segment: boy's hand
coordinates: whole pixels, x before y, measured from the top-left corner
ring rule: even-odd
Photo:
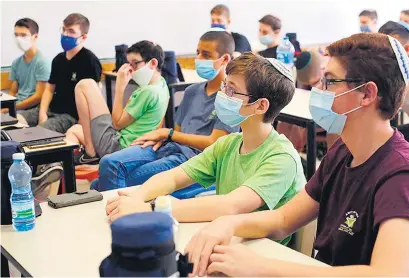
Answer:
[[[221,217],[217,219],[210,223],[193,237],[188,244],[185,249],[185,254],[188,253],[189,257],[189,261],[193,263],[194,265],[192,276],[201,276],[205,275],[209,262],[210,257],[213,251],[213,248],[218,245],[228,245],[230,242],[234,234],[234,227],[230,220],[229,222],[228,217]]]
[[[149,146],[153,146],[153,150],[156,151],[162,145],[163,141],[167,139],[169,133],[169,129],[167,128],[161,128],[148,133],[136,139],[131,145],[132,146],[137,145],[141,145],[142,149]]]
[[[131,197],[125,196],[119,196],[108,201],[106,208],[106,213],[108,216],[110,221],[112,222],[119,218],[119,217],[133,213],[140,212],[151,212],[151,204],[142,202],[139,200]]]
[[[40,112],[39,115],[39,119],[38,124],[41,124],[47,121],[48,120],[48,116],[47,113],[44,113]]]
[[[118,71],[117,78],[116,82],[120,84],[121,86],[125,88],[128,84],[132,77],[133,68],[129,65],[131,64],[126,63],[122,65]]]

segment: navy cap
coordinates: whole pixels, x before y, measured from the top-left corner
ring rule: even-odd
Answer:
[[[141,213],[136,213],[124,216],[119,218],[111,224],[112,236],[112,244],[115,245],[130,248],[140,248],[154,246],[173,239],[173,222],[171,217],[165,213],[155,212],[145,212]]]

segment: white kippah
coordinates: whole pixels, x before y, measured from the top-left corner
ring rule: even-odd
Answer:
[[[400,68],[405,84],[409,84],[409,58],[404,48],[400,42],[394,38],[390,36],[388,36],[391,45],[394,52]]]
[[[294,82],[294,80],[292,72],[290,68],[288,67],[282,62],[276,59],[272,58],[264,58],[267,60],[271,63],[274,68],[275,68],[282,74],[287,78],[293,82]]]
[[[222,31],[226,32],[226,30],[222,28],[218,27],[213,27],[207,32],[215,31],[213,32],[218,32]]]

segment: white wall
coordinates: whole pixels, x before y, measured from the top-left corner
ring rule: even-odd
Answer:
[[[177,54],[188,54],[195,53],[197,42],[201,34],[209,28],[210,20],[209,11],[215,4],[222,3],[229,5],[232,15],[232,24],[231,29],[246,35],[251,42],[257,41],[258,21],[264,15],[270,13],[281,18],[283,26],[283,32],[297,32],[299,41],[304,45],[331,42],[359,31],[358,20],[358,15],[361,10],[367,8],[377,9],[379,16],[380,25],[389,20],[398,20],[400,10],[409,8],[408,0],[396,0],[346,0],[328,1],[289,0],[241,1],[237,0],[223,1],[193,1],[164,1],[129,1],[120,1],[34,1],[30,2],[4,1],[0,2],[1,8],[1,66],[8,66],[21,53],[14,44],[13,29],[14,24],[19,18],[29,17],[37,21],[40,27],[38,45],[41,51],[51,60],[61,50],[59,29],[62,25],[62,21],[69,13],[78,12],[88,17],[91,23],[90,31],[86,46],[96,53],[99,58],[114,58],[114,45],[125,43],[129,45],[143,39],[151,40],[160,44],[166,50],[175,50]]]

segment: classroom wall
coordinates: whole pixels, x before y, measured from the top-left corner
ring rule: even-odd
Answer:
[[[258,20],[268,12],[282,18],[283,32],[297,32],[301,45],[326,44],[359,31],[358,15],[361,10],[367,8],[374,8],[378,10],[380,25],[389,20],[398,20],[400,10],[409,8],[408,0],[396,0],[391,1],[379,0],[345,0],[341,1],[325,0],[308,1],[304,0],[288,0],[242,1],[236,0],[204,1],[184,0],[165,1],[148,0],[143,1],[34,1],[30,2],[20,1],[1,1],[1,66],[9,66],[16,57],[22,54],[15,45],[13,31],[14,23],[21,17],[31,17],[39,23],[40,29],[38,44],[39,48],[50,60],[61,51],[60,40],[60,29],[63,20],[69,13],[76,12],[82,13],[88,17],[91,23],[90,31],[86,46],[96,53],[99,58],[111,58],[115,56],[114,45],[123,43],[131,44],[139,40],[146,39],[157,42],[162,45],[165,50],[175,50],[177,54],[188,54],[195,53],[197,42],[201,34],[209,28],[210,20],[209,11],[215,4],[223,3],[229,6],[232,14],[232,24],[231,29],[246,35],[251,42],[256,42],[258,33]]]

